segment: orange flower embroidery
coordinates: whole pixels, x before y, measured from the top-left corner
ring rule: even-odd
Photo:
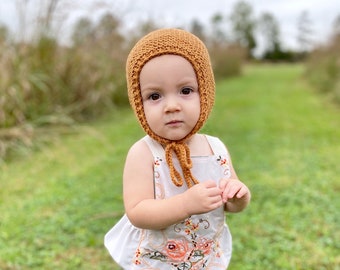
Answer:
[[[203,253],[203,254],[207,255],[210,254],[212,247],[214,243],[214,241],[204,238],[199,238],[197,244],[197,249],[202,251]]]
[[[178,262],[185,260],[188,250],[187,242],[184,240],[169,240],[166,245],[163,251],[171,260]]]
[[[158,157],[154,160],[154,165],[157,166],[159,166],[161,161],[162,161],[162,159]]]
[[[185,226],[188,226],[186,227],[191,226],[192,222],[191,218],[189,218],[185,220]]]
[[[225,167],[223,174],[224,172],[224,175],[228,178],[230,178],[231,174],[231,172],[228,160],[227,159],[227,158],[220,156],[219,156],[217,160],[224,169]]]
[[[140,262],[139,258],[141,256],[141,252],[140,249],[137,249],[135,253],[135,259],[134,264],[136,265],[140,265],[141,264],[141,260]]]

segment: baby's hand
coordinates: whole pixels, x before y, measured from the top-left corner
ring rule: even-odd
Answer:
[[[202,183],[197,184],[192,187],[183,193],[184,199],[184,206],[187,210],[188,215],[200,214],[209,212],[223,205],[222,196],[222,190],[216,185],[214,181],[209,180]]]
[[[245,199],[248,202],[250,199],[250,192],[247,186],[237,179],[222,179],[220,182],[220,188],[222,191],[222,199],[225,204],[228,200],[229,201],[233,202],[241,199]]]

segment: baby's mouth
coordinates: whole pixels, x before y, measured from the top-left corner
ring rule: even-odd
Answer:
[[[175,125],[180,124],[184,121],[178,120],[172,120],[168,122],[167,121],[166,125]]]

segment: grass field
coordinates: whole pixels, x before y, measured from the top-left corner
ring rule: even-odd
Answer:
[[[232,156],[234,166],[240,178],[250,186],[253,195],[251,204],[244,212],[226,216],[233,235],[233,256],[229,269],[253,270],[257,269],[276,270],[280,269],[333,270],[340,269],[340,138],[340,111],[312,91],[301,78],[303,66],[248,66],[242,77],[218,82],[216,106],[203,132],[218,136],[226,143]],[[143,134],[131,112],[124,109],[103,120],[84,126],[79,126],[73,134],[66,135],[40,150],[30,153],[16,161],[0,164],[0,269],[118,269],[113,263],[103,245],[103,236],[120,217],[123,213],[121,175],[126,153],[131,144]]]

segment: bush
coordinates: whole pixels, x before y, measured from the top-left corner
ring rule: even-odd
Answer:
[[[52,39],[43,37],[35,44],[17,44],[14,48],[2,46],[2,51],[6,51],[0,59],[0,128],[8,128],[28,122],[39,122],[40,118],[53,115],[66,115],[75,119],[86,119],[100,115],[103,111],[126,102],[125,93],[124,53],[114,47],[104,50],[103,41],[92,47],[88,44],[72,48],[61,47]]]
[[[311,84],[315,86],[317,90],[329,96],[334,100],[340,104],[340,35],[334,37],[328,45],[315,49],[310,55],[306,63],[307,68],[306,71],[306,76],[311,83]]]
[[[237,45],[229,44],[216,44],[209,47],[210,54],[214,72],[216,79],[222,79],[228,77],[240,75],[242,70],[242,67],[247,55],[246,50]]]
[[[99,37],[87,39],[75,46],[67,47],[61,45],[53,38],[43,34],[35,42],[27,43],[9,43],[0,40],[0,48],[2,52],[0,60],[0,160],[14,147],[21,144],[27,145],[31,144],[32,136],[36,134],[37,127],[49,125],[63,125],[72,123],[76,121],[85,121],[100,116],[118,106],[128,104],[125,81],[125,66],[126,52],[124,47],[123,38],[114,33]]]

